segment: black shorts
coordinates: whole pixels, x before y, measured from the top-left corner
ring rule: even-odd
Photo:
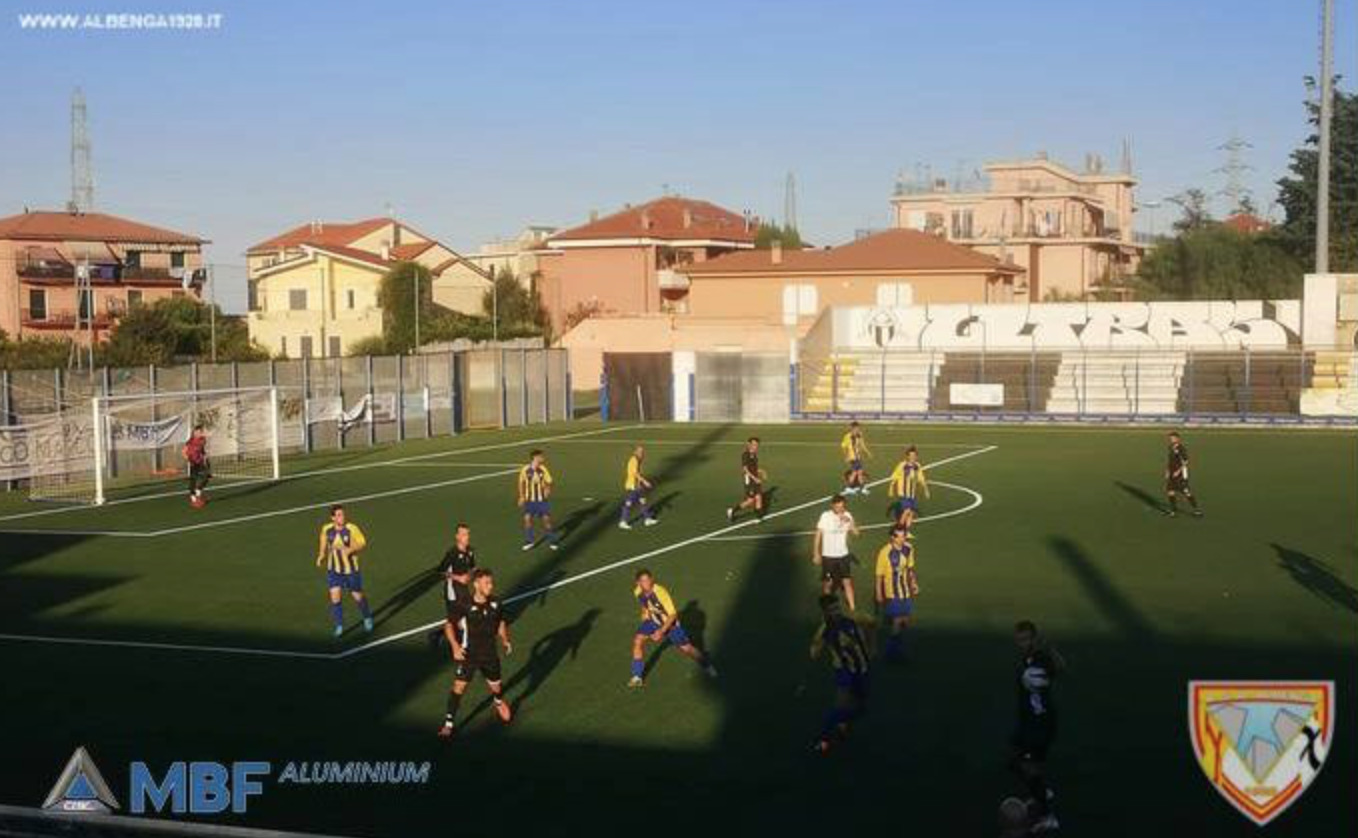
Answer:
[[[1191,489],[1187,477],[1177,477],[1171,476],[1166,483],[1166,489],[1167,493],[1185,494],[1191,494]]]
[[[1055,738],[1055,725],[1041,725],[1021,723],[1011,736],[1011,745],[1021,760],[1040,763],[1045,762],[1049,750]]]
[[[831,581],[838,582],[852,578],[852,566],[856,559],[851,553],[846,555],[835,557],[823,556],[821,561],[822,577],[823,581]]]
[[[744,497],[751,498],[758,496],[762,493],[762,484],[757,482],[745,482],[743,486]]]
[[[472,681],[476,673],[480,672],[487,682],[495,683],[502,680],[501,663],[498,656],[470,658],[455,663],[455,680],[468,682]]]

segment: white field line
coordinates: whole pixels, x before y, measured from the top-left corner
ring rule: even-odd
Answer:
[[[609,439],[574,439],[564,441],[570,444],[640,444],[647,447],[656,446],[693,446],[694,440],[684,440],[622,438]],[[812,447],[838,451],[838,440],[815,441],[805,440],[779,440],[760,437],[761,450],[770,447]],[[972,443],[926,443],[913,443],[925,448],[981,449],[988,446]],[[724,440],[705,443],[704,445],[745,447],[746,442],[739,440]],[[903,439],[889,444],[879,440],[874,444],[878,448],[912,444],[909,440]],[[866,459],[872,459],[871,455]]]
[[[6,534],[43,535],[75,535],[134,538],[152,538],[243,523],[327,507],[337,504],[349,504],[426,491],[515,473],[520,466],[496,471],[353,496],[312,503],[281,509],[151,531],[125,531],[31,530],[0,530]]]
[[[968,487],[934,480],[929,485],[951,488],[971,496],[971,502],[964,507],[930,515],[921,516],[914,519],[915,524],[946,519],[968,513],[983,505],[984,499],[980,493]],[[809,536],[814,535],[815,530],[734,535],[717,537],[710,540],[717,541],[740,541]],[[882,529],[895,526],[894,520],[860,526],[859,531]]]
[[[521,468],[525,463],[498,462],[492,463],[468,463],[453,461],[451,462],[428,462],[394,463],[387,464],[394,468],[440,468],[444,469],[451,468]]]
[[[621,567],[627,566],[695,544],[716,539],[735,531],[761,523],[756,519],[750,519],[642,553],[615,561],[534,589],[514,594],[502,600],[506,605],[533,598],[545,593]],[[442,624],[439,620],[339,652],[336,658],[347,658],[406,638],[424,633]],[[764,521],[803,510],[829,501],[831,494],[765,515]],[[934,468],[994,450],[998,447],[993,445],[945,458],[929,464],[926,468]],[[868,483],[870,487],[890,482],[888,477]]]
[[[181,644],[0,634],[0,641],[28,642],[80,646],[111,647],[198,653],[303,659],[336,660],[348,658],[397,641],[429,631],[444,622],[439,620],[339,652],[332,653]],[[613,562],[552,583],[512,595],[503,601],[509,605],[606,572],[733,532],[757,524],[757,520],[748,520]],[[926,464],[933,468],[995,450],[998,446],[991,445]],[[796,512],[829,501],[831,494],[769,514],[765,520]],[[888,482],[888,477],[867,484],[873,486]]]
[[[638,425],[621,425],[619,426],[501,443],[497,443],[349,465],[322,468],[284,475],[280,478],[279,483],[303,478],[327,475],[460,455],[474,453],[548,443],[635,429]],[[184,489],[173,490],[108,501],[100,507],[92,507],[83,505],[58,507],[0,516],[0,522],[76,512],[84,512],[94,508],[102,508],[163,498],[184,496]],[[267,479],[234,482],[231,488],[249,483],[272,482]]]

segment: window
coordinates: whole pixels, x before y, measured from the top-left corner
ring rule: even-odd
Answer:
[[[79,294],[79,320],[82,322],[88,321],[92,319],[94,310],[94,298],[92,289],[82,289]]]
[[[969,239],[973,237],[973,211],[969,209],[952,210],[951,217],[951,239]]]
[[[141,269],[141,251],[129,250],[125,254],[125,267],[129,269],[136,270]]]
[[[45,289],[29,289],[29,315],[30,319],[39,321],[47,319],[47,297]]]
[[[818,298],[817,287],[813,284],[784,285],[783,292],[783,322],[787,325],[796,325],[800,317],[811,316],[817,312]]]
[[[302,311],[307,309],[307,293],[306,289],[290,289],[288,293],[289,295],[289,309],[295,311]]]
[[[327,339],[329,344],[328,353],[330,357],[339,357],[342,353],[341,340],[339,336],[331,336]]]
[[[127,303],[129,308],[139,306],[143,303],[143,293],[141,290],[133,289],[129,289],[127,293]]]
[[[347,308],[351,310],[355,309],[356,299],[356,293],[354,289],[350,289],[346,291],[347,299]]]
[[[303,335],[300,339],[300,353],[302,358],[311,358],[313,353],[313,344],[311,336],[307,335]]]
[[[908,283],[885,282],[878,285],[876,291],[876,304],[880,307],[905,307],[913,304],[913,286]]]
[[[185,267],[185,253],[181,251],[171,252],[170,258],[171,262],[171,268],[176,268],[181,269]]]
[[[247,311],[260,311],[259,301],[258,284],[258,280],[249,280],[247,283]]]
[[[285,336],[280,336],[280,354],[284,357],[288,357],[287,338],[286,334]]]

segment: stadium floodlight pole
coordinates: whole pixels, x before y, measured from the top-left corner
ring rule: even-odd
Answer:
[[[412,354],[418,354],[420,343],[420,297],[419,274],[418,267],[412,267],[412,273],[414,292],[414,344],[412,348]]]
[[[1333,104],[1333,58],[1332,54],[1333,28],[1333,0],[1322,0],[1320,91],[1317,191],[1317,212],[1315,254],[1315,272],[1320,273],[1329,273],[1329,228],[1331,149],[1331,128]]]

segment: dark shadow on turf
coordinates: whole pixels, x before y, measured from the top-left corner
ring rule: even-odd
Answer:
[[[1066,569],[1080,584],[1099,610],[1107,615],[1131,638],[1147,639],[1155,636],[1158,632],[1129,598],[1111,584],[1105,573],[1081,546],[1069,539],[1061,536],[1053,536],[1048,539],[1049,547]],[[1032,616],[1036,621],[1041,624],[1040,616]]]
[[[683,494],[682,491],[672,491],[656,500],[651,506],[651,510],[654,516],[658,517],[673,505],[675,500]]]
[[[595,607],[588,610],[575,622],[556,629],[541,637],[533,644],[527,661],[504,683],[503,692],[509,699],[513,710],[517,713],[521,705],[528,700],[539,690],[562,663],[576,658],[585,639],[591,632],[603,609]],[[491,706],[490,698],[486,697],[459,723],[466,725]]]
[[[1166,511],[1159,499],[1139,487],[1128,484],[1121,481],[1114,481],[1114,485],[1133,498],[1140,502],[1147,507],[1154,511],[1162,513]]]
[[[705,650],[703,636],[706,626],[706,615],[701,609],[697,600],[691,600],[680,609],[679,622],[692,643],[700,650]],[[662,642],[654,645],[644,664],[643,673],[643,678],[648,677],[670,645],[668,642]]]
[[[1341,579],[1335,573],[1333,567],[1321,560],[1304,553],[1272,543],[1271,547],[1278,554],[1279,564],[1296,583],[1320,599],[1354,613],[1358,613],[1358,590]]]
[[[408,607],[426,595],[431,589],[439,588],[443,578],[434,568],[418,572],[406,580],[383,602],[374,608],[373,613],[375,624],[379,626],[398,615]]]

